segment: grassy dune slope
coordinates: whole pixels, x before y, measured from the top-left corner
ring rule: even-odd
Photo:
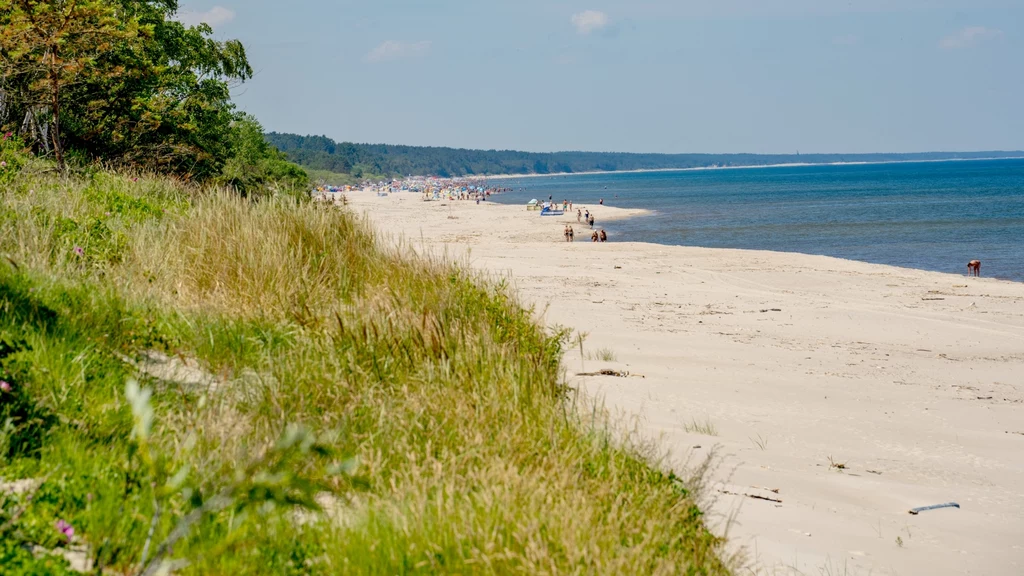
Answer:
[[[505,291],[452,264],[407,258],[381,247],[367,227],[342,211],[281,198],[251,204],[223,193],[185,189],[165,180],[103,173],[63,180],[30,160],[0,180],[0,377],[9,389],[0,393],[0,573],[60,573],[71,554],[111,573],[135,573],[159,555],[181,574],[612,573],[724,573],[719,540],[707,532],[685,482],[650,465],[638,449],[623,447],[569,406],[558,378],[562,335],[545,332]],[[132,377],[153,394],[150,400],[125,388]],[[55,526],[60,520],[74,527],[72,539]]]

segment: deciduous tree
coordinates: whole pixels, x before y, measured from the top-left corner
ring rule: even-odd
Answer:
[[[100,66],[102,57],[116,48],[120,50],[130,49],[139,35],[138,21],[133,18],[120,17],[111,5],[101,0],[0,0],[0,62],[7,85],[15,84],[29,113],[37,114],[43,111],[48,115],[50,124],[49,134],[58,166],[62,171],[65,165],[64,146],[61,128],[61,119],[72,86],[87,82],[108,82],[125,72],[122,66]]]

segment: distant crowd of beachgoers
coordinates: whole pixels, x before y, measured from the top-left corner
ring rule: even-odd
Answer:
[[[361,189],[374,192],[379,196],[386,196],[393,193],[419,193],[423,201],[473,201],[477,204],[485,202],[494,194],[512,191],[513,188],[490,186],[482,179],[472,179],[411,178],[409,179],[380,182]],[[541,216],[559,216],[572,213],[574,206],[571,200],[565,199],[559,204],[549,195],[547,202],[540,203],[535,199],[527,203],[527,210],[541,210]],[[577,223],[590,227],[592,242],[605,242],[609,239],[605,229],[595,229],[595,218],[588,208],[576,208]],[[337,195],[354,191],[360,188],[349,186],[321,185],[313,189],[313,197],[323,200],[337,199]],[[566,242],[575,242],[575,231],[572,226],[567,224],[562,232]],[[598,204],[603,205],[605,200],[601,199]]]

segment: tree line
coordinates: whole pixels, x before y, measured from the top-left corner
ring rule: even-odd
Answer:
[[[95,162],[169,174],[188,181],[220,183],[248,192],[276,183],[305,185],[306,174],[265,141],[262,127],[255,118],[237,110],[230,98],[231,88],[252,78],[253,71],[241,41],[215,39],[209,25],[188,26],[174,18],[179,8],[177,0],[0,0],[0,129],[24,141],[36,153],[52,157],[61,171],[72,165]]]
[[[476,175],[515,174],[541,174],[713,167],[762,166],[795,163],[821,164],[843,162],[872,162],[1015,157],[1024,156],[1023,152],[1007,152],[855,154],[664,154],[577,152],[535,153],[504,150],[481,150],[377,144],[339,143],[325,136],[303,136],[295,134],[271,132],[265,136],[269,142],[286,154],[289,159],[311,170],[325,170],[360,177],[368,175],[454,177]]]

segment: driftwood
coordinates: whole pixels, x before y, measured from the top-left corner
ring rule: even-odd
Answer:
[[[909,510],[910,515],[916,515],[920,513],[920,512],[945,508],[951,508],[949,507],[960,509],[960,504],[953,502],[948,503],[940,504],[929,506],[920,507]]]
[[[630,373],[627,371],[619,371],[608,369],[603,369],[597,372],[583,372],[575,374],[578,376],[611,376],[625,378],[630,376]],[[643,377],[645,376],[639,375],[633,375],[639,377]]]
[[[728,488],[719,489],[718,492],[729,495],[740,496],[782,504],[782,499],[745,489],[741,488],[728,487]],[[778,494],[778,490],[755,487],[750,487],[756,490],[761,490],[766,491],[772,494]]]

